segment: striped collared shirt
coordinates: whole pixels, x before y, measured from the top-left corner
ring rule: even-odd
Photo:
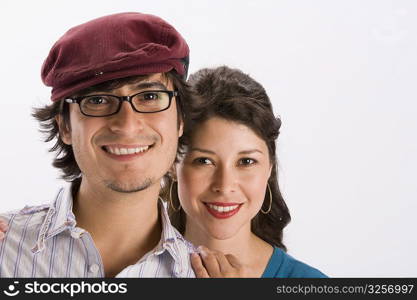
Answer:
[[[104,269],[101,257],[89,233],[83,229],[76,226],[75,216],[72,211],[73,200],[70,184],[60,189],[52,204],[38,206],[26,207],[21,210],[0,215],[4,219],[8,222],[9,228],[3,241],[0,241],[0,277],[105,277]],[[136,264],[128,266],[115,277],[195,277],[190,262],[189,254],[195,251],[194,246],[183,238],[181,234],[171,225],[167,212],[165,204],[160,201],[160,211],[162,227],[161,240],[155,248],[143,256]]]

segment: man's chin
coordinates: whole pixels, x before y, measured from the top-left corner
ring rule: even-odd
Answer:
[[[139,192],[145,190],[151,186],[152,184],[152,180],[148,178],[141,182],[130,183],[111,181],[106,181],[105,183],[107,187],[113,191],[121,193],[132,193]]]

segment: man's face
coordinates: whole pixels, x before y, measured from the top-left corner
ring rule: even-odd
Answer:
[[[124,101],[118,114],[106,117],[89,117],[82,114],[78,104],[70,104],[70,130],[61,130],[61,136],[64,142],[72,145],[76,161],[83,174],[83,179],[94,185],[104,186],[118,192],[133,192],[145,189],[152,185],[159,184],[162,177],[172,165],[176,154],[178,139],[182,134],[182,121],[178,128],[176,102],[175,96],[167,110],[155,113],[138,113],[133,110],[130,103]],[[111,94],[122,96],[130,95],[147,90],[173,90],[173,83],[159,72],[137,82],[125,85],[112,91]],[[89,94],[100,94],[99,90]],[[100,92],[105,95],[110,92]]]

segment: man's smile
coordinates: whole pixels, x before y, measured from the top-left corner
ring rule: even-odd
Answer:
[[[155,144],[145,145],[129,145],[114,144],[110,145],[105,145],[100,148],[110,157],[116,160],[120,161],[124,161],[134,159],[138,157],[142,156],[148,152],[154,145]]]

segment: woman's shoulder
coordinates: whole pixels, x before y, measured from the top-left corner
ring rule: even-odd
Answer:
[[[277,278],[327,278],[327,276],[317,269],[303,262],[296,259],[279,248],[275,247],[272,255],[262,277]]]

